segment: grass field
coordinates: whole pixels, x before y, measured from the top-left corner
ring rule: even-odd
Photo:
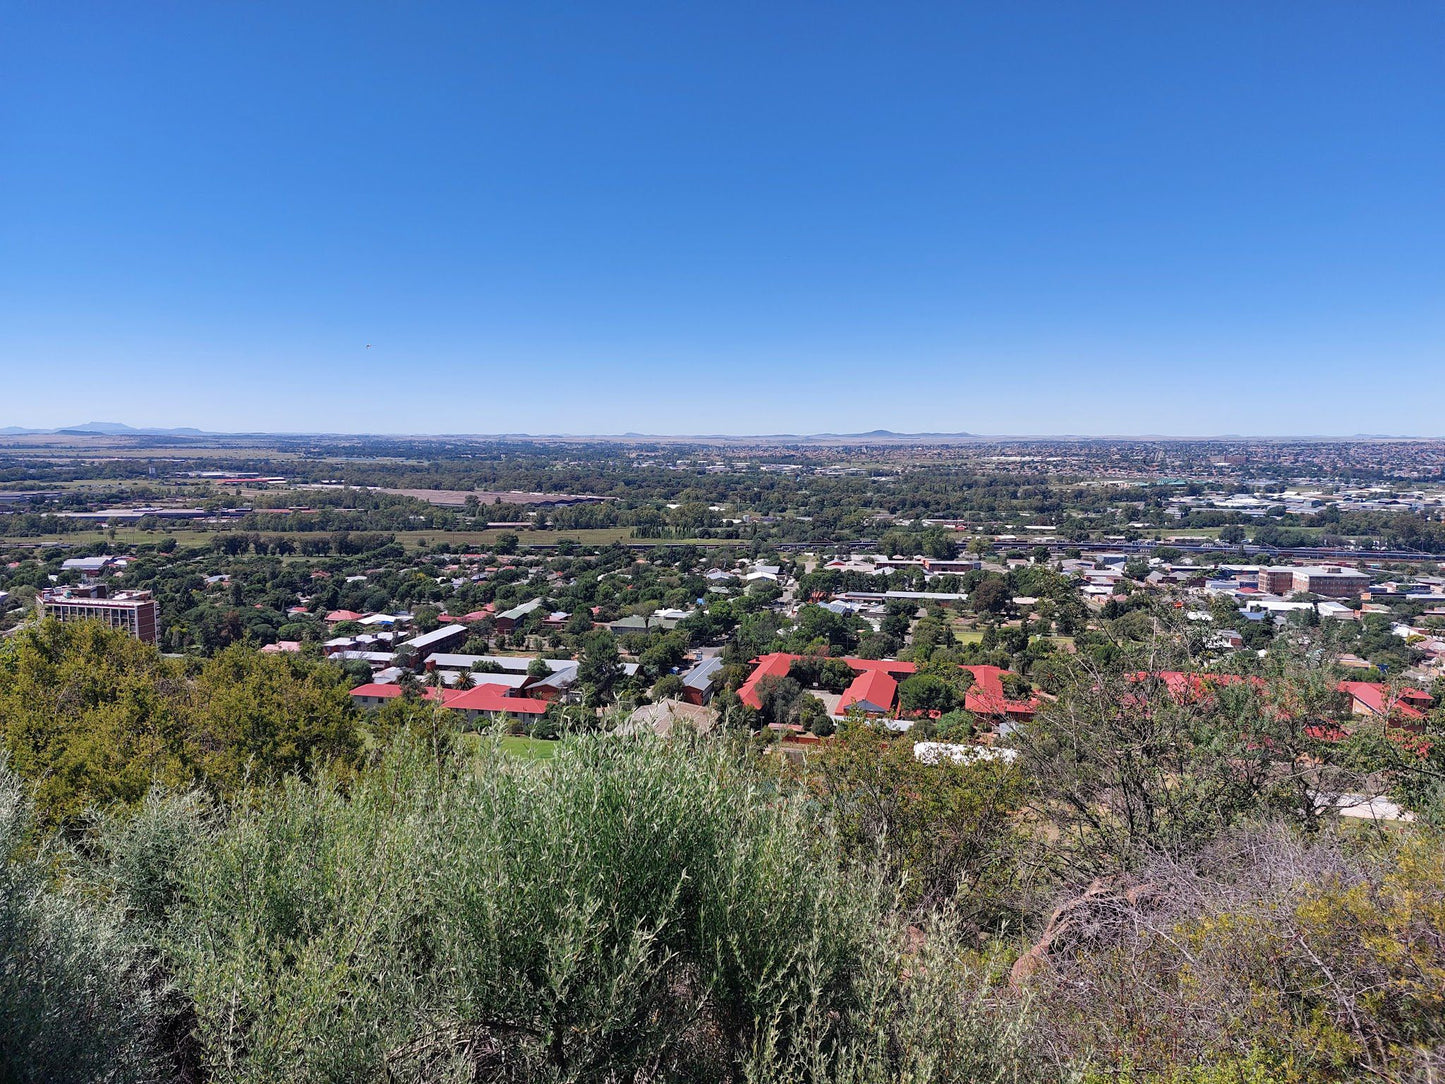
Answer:
[[[555,755],[558,742],[521,736],[506,736],[501,739],[501,746],[509,755],[532,759],[549,759]]]
[[[511,756],[530,759],[549,759],[555,755],[558,743],[554,741],[521,736],[507,735],[500,738],[501,748]],[[462,747],[474,753],[484,739],[482,735],[475,733],[463,733],[459,738]]]
[[[59,534],[7,537],[0,537],[0,548],[11,546],[82,546],[110,539],[112,535],[107,531],[102,529]],[[155,543],[166,537],[164,532],[121,527],[115,529],[113,541],[119,545],[130,546],[146,543]],[[207,532],[187,532],[176,534],[179,546],[184,547],[189,540],[192,544],[203,540]]]

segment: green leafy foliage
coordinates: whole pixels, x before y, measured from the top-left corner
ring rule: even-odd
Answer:
[[[200,784],[220,796],[327,764],[345,772],[358,763],[363,752],[357,716],[340,669],[293,654],[264,655],[242,644],[228,648],[190,674],[183,662],[164,658],[153,647],[96,624],[46,622],[0,644],[0,738],[15,770],[34,782],[36,806],[43,825],[76,824],[87,808],[137,802],[156,781],[171,788]]]
[[[879,862],[901,883],[904,897],[912,907],[934,907],[953,900],[963,915],[978,923],[994,924],[1009,916],[1021,837],[1014,832],[1013,817],[1024,796],[1023,779],[1007,762],[986,760],[965,764],[945,758],[928,764],[915,757],[911,741],[899,740],[873,724],[849,721],[836,734],[805,778],[815,794],[826,804],[838,829],[844,854]]]

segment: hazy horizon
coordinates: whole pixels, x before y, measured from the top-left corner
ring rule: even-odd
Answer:
[[[203,437],[290,437],[335,436],[386,439],[590,440],[611,441],[638,440],[685,441],[694,440],[836,440],[874,438],[881,441],[960,442],[1081,440],[1194,441],[1363,441],[1378,440],[1431,442],[1445,440],[1445,436],[1401,433],[1207,433],[1096,432],[1008,433],[917,431],[892,430],[792,432],[688,431],[665,432],[471,431],[416,430],[374,431],[334,429],[288,430],[245,429],[211,430],[186,425],[134,426],[121,422],[105,421],[53,426],[30,426],[8,423],[0,427],[0,436],[91,435],[101,436],[192,435]],[[92,426],[121,427],[116,429],[88,429]]]

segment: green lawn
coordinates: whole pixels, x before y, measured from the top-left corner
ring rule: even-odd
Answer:
[[[508,736],[501,738],[501,745],[504,751],[514,756],[531,759],[549,759],[555,755],[558,742],[521,736]]]
[[[85,546],[101,541],[111,540],[110,534],[103,529],[32,536],[0,537],[0,550],[8,545],[25,546]],[[131,546],[143,543],[157,543],[167,535],[163,531],[148,531],[127,527],[117,527],[112,540],[118,545]],[[205,541],[206,532],[181,531],[174,536],[183,547],[187,541],[194,543]]]
[[[558,742],[521,736],[505,735],[499,739],[502,750],[512,756],[529,759],[549,759],[555,755]],[[465,749],[474,752],[479,748],[484,738],[481,734],[469,732],[459,735],[459,742]]]

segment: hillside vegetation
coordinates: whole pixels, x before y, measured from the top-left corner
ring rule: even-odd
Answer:
[[[374,735],[326,682],[325,664],[263,657],[242,646],[189,670],[113,633],[76,626],[27,632],[0,649],[0,728],[8,758],[0,778],[0,1078],[19,1081],[918,1081],[1432,1081],[1445,1066],[1445,847],[1432,821],[1431,758],[1378,733],[1326,748],[1303,726],[1316,676],[1300,661],[1271,676],[1296,709],[1251,687],[1185,704],[1119,670],[1085,674],[1019,737],[1016,761],[925,765],[867,725],[847,726],[810,762],[783,766],[746,734],[658,737],[570,733],[546,759],[511,755],[497,734],[453,744],[422,725]],[[1344,826],[1315,799],[1324,789],[1372,781],[1392,788],[1421,813],[1411,824]]]

